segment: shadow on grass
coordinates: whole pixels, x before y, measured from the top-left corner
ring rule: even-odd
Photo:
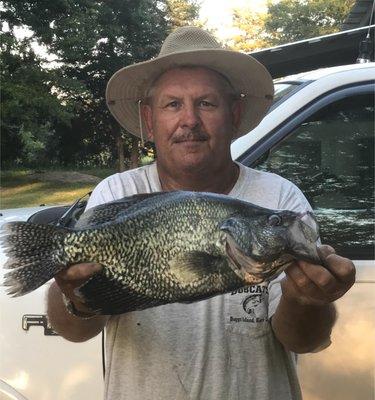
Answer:
[[[68,169],[51,169],[43,171],[35,171],[28,169],[2,170],[0,174],[0,208],[4,209],[11,208],[38,206],[42,204],[51,205],[62,205],[69,204],[93,190],[97,183],[93,183],[83,179],[77,182],[76,174],[71,181],[40,179],[41,173],[46,172],[60,173],[63,175],[70,172],[83,174],[99,178],[98,181],[116,172],[114,169],[104,168],[76,170]]]
[[[42,204],[51,205],[62,205],[69,204],[93,189],[96,184],[80,183],[43,182],[24,177],[19,177],[19,178],[10,182],[5,182],[2,178],[2,184],[0,200],[0,208],[4,209],[34,206],[38,206]]]

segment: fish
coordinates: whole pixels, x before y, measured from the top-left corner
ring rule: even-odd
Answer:
[[[4,225],[0,242],[8,259],[5,266],[8,270],[5,275],[3,285],[7,287],[7,294],[14,297],[24,295],[36,289],[53,278],[56,274],[74,264],[91,262],[100,263],[103,267],[74,292],[91,311],[97,314],[116,315],[171,303],[190,303],[233,291],[245,286],[258,284],[273,279],[298,258],[316,264],[322,264],[317,251],[318,226],[312,213],[268,209],[225,195],[201,192],[173,191],[135,195],[91,208],[84,212],[73,228],[24,222],[10,222]]]

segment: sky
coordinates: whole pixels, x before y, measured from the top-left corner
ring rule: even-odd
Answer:
[[[207,20],[207,28],[217,28],[217,34],[220,39],[229,38],[234,32],[232,25],[232,8],[249,8],[257,12],[265,12],[267,8],[266,5],[266,0],[201,0],[200,19]]]

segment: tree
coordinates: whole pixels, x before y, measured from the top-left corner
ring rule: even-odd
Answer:
[[[119,169],[123,170],[125,165],[124,141],[133,151],[138,153],[138,140],[132,136],[127,135],[110,114],[105,103],[105,90],[107,82],[114,72],[125,66],[152,58],[158,53],[161,43],[175,24],[181,24],[197,15],[197,10],[194,1],[189,9],[190,2],[173,0],[156,2],[149,0],[113,0],[102,2],[91,0],[28,0],[21,2],[14,0],[2,1],[11,30],[15,26],[28,26],[34,33],[34,37],[40,43],[46,45],[51,53],[57,56],[60,65],[57,71],[67,84],[58,88],[60,99],[72,105],[75,111],[77,124],[89,132],[89,144],[97,144],[119,161]],[[175,5],[180,5],[181,15]],[[75,81],[78,85],[78,90],[73,86]],[[117,148],[117,156],[112,150]],[[60,134],[67,133],[63,128]],[[173,10],[173,15],[167,14]]]
[[[53,141],[54,129],[54,124],[68,125],[72,114],[68,106],[62,104],[52,90],[56,80],[53,72],[44,70],[41,65],[42,61],[30,47],[27,40],[18,41],[12,33],[2,31],[1,36],[1,160],[1,165],[13,165],[18,161],[25,160],[30,165],[46,160],[48,144]],[[53,158],[53,153],[48,155]]]
[[[265,29],[268,35],[268,41],[270,45],[276,45],[309,38],[333,33],[339,31],[341,25],[356,0],[281,0],[277,2],[273,1],[268,1],[268,11],[265,22]]]
[[[266,14],[254,13],[251,9],[237,9],[239,8],[233,10],[233,26],[239,29],[239,34],[234,35],[231,41],[227,43],[232,48],[239,51],[250,52],[256,49],[266,47],[267,43],[265,35],[265,29],[264,27]]]
[[[167,18],[170,21],[172,28],[182,27],[188,25],[200,25],[198,21],[199,11],[200,7],[196,0],[189,1],[187,0],[166,0],[166,4]]]

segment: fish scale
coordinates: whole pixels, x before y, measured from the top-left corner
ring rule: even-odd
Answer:
[[[316,241],[319,233],[301,221],[301,214],[292,211],[267,209],[223,195],[208,193],[177,191],[137,195],[89,209],[82,217],[74,229],[40,225],[24,222],[6,223],[2,242],[9,260],[7,264],[9,271],[5,276],[4,285],[8,287],[8,293],[15,296],[26,294],[46,282],[63,269],[73,264],[84,262],[96,262],[103,266],[102,271],[94,275],[75,292],[97,314],[117,314],[175,302],[193,302],[237,289],[248,284],[259,283],[277,275],[296,258],[317,262]]]

